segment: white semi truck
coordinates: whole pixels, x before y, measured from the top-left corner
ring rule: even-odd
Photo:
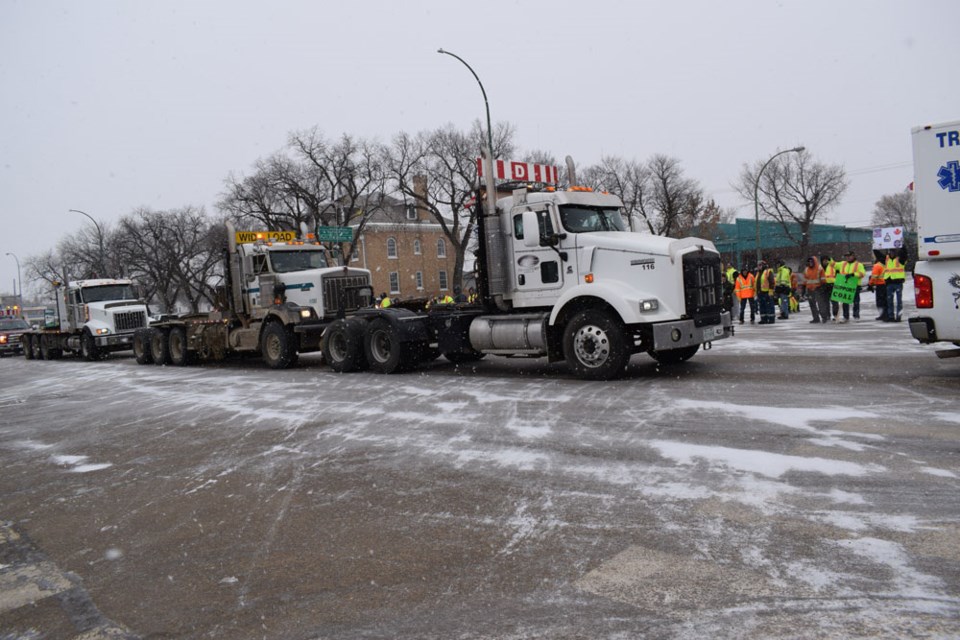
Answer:
[[[551,361],[565,361],[572,372],[583,379],[611,379],[621,374],[633,354],[645,352],[665,364],[686,361],[702,347],[733,334],[730,314],[722,309],[722,283],[719,254],[711,242],[697,238],[676,239],[630,232],[621,214],[624,205],[617,197],[577,187],[564,190],[520,186],[498,197],[491,164],[486,173],[486,187],[477,194],[478,247],[476,266],[479,301],[477,305],[440,305],[423,314],[393,309],[364,309],[334,322],[325,330],[322,347],[325,360],[334,370],[343,372],[366,368],[385,373],[403,370],[441,354],[453,361],[474,360],[489,354],[510,357],[546,357]],[[576,185],[572,164],[568,160],[569,182]]]
[[[226,223],[227,244],[224,263],[225,283],[217,310],[205,313],[163,316],[134,334],[133,351],[139,363],[187,365],[200,360],[220,360],[234,354],[260,355],[269,367],[277,369],[287,368],[297,361],[299,354],[319,350],[323,330],[335,319],[372,304],[371,272],[361,269],[329,266],[326,251],[319,243],[299,238],[291,231],[237,231],[231,223]]]
[[[960,121],[912,128],[912,135],[915,179],[914,188],[917,215],[918,259],[914,269],[914,281],[917,312],[908,319],[911,335],[922,343],[948,342],[960,348]],[[936,351],[939,357],[960,357],[960,349],[945,349]]]
[[[100,360],[110,352],[131,349],[135,331],[146,326],[148,313],[145,303],[137,298],[131,281],[126,279],[85,279],[54,285],[57,308],[54,322],[49,326],[38,327],[22,334],[21,339],[24,354],[27,359],[57,359],[68,353],[79,355],[88,360]]]

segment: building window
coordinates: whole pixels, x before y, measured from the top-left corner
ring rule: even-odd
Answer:
[[[446,249],[445,240],[440,238],[437,243],[437,254],[438,258],[446,258]]]
[[[448,282],[447,273],[444,269],[439,272],[439,286],[441,291],[448,290]]]
[[[417,271],[415,275],[416,285],[416,290],[423,290],[423,275],[421,271]]]
[[[414,254],[417,255],[421,255],[421,242],[419,239],[415,239],[414,242],[413,246]]]
[[[359,249],[358,245],[354,242],[350,256],[350,261],[355,262],[359,261]]]
[[[406,220],[414,221],[418,219],[416,206],[412,204],[406,204]]]
[[[395,259],[398,257],[397,248],[397,240],[393,237],[389,237],[387,240],[387,257],[391,259]]]
[[[389,278],[390,294],[399,294],[400,292],[399,272],[389,272]]]

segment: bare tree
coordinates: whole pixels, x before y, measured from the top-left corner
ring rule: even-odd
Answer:
[[[608,191],[619,197],[623,202],[632,230],[643,229],[653,234],[674,237],[682,237],[696,231],[711,217],[716,218],[718,213],[708,206],[703,190],[698,181],[685,176],[679,160],[662,154],[656,154],[643,164],[634,160],[628,161],[618,157],[604,157],[599,165],[590,167],[583,172],[584,180],[588,185]]]
[[[466,253],[473,239],[476,223],[474,207],[468,205],[473,201],[477,177],[477,161],[481,148],[486,147],[486,133],[477,120],[469,133],[460,132],[451,125],[429,132],[423,132],[414,136],[404,133],[396,136],[390,149],[387,161],[391,178],[400,194],[428,212],[438,224],[455,249],[454,283],[461,283]],[[500,123],[493,129],[494,156],[505,157],[512,156],[514,131],[510,124]],[[421,188],[421,177],[426,177],[426,191]]]
[[[272,230],[299,230],[302,224],[315,231],[320,226],[358,227],[353,239],[355,244],[368,219],[383,207],[387,177],[383,161],[385,152],[381,144],[344,135],[335,142],[328,141],[318,128],[291,134],[285,149],[257,162],[251,175],[243,178],[228,176],[219,208],[243,224],[251,223]],[[342,256],[349,256],[355,250],[352,242],[346,249],[338,247]]]
[[[601,163],[587,168],[581,173],[580,181],[589,186],[607,191],[619,197],[624,204],[630,230],[635,230],[645,221],[644,207],[652,196],[651,173],[645,164],[632,160],[628,161],[616,156],[606,156],[601,158]]]
[[[907,233],[915,233],[917,229],[915,197],[909,190],[901,192],[882,196],[875,205],[871,219],[871,224],[875,227],[887,227],[902,226]]]
[[[757,182],[757,174],[768,161],[760,159],[752,165],[744,165],[739,181],[734,187],[745,200],[753,204],[755,185],[760,215],[778,221],[789,239],[799,247],[801,256],[809,255],[810,230],[817,220],[825,217],[828,212],[840,202],[848,186],[845,170],[841,165],[832,165],[816,162],[807,150],[796,153],[785,154],[769,163]]]

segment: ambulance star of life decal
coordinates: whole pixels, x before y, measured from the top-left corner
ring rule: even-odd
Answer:
[[[949,161],[946,165],[941,167],[938,173],[939,178],[938,183],[940,187],[951,192],[955,192],[960,191],[960,161]]]

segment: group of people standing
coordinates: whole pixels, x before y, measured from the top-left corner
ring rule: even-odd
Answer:
[[[750,323],[754,324],[759,314],[759,325],[772,324],[778,319],[787,320],[792,312],[799,310],[799,301],[807,300],[812,316],[810,323],[849,322],[852,316],[855,321],[860,319],[860,296],[861,284],[867,273],[866,268],[857,258],[854,250],[848,250],[839,263],[828,256],[809,256],[801,274],[792,270],[779,258],[773,268],[762,258],[754,268],[746,268],[739,271],[731,265],[725,268],[725,291],[729,300],[728,306],[735,314],[734,301],[739,301],[739,323],[744,325],[746,308],[750,309]],[[866,287],[875,293],[879,315],[876,320],[891,322],[900,321],[902,310],[902,291],[905,278],[905,252],[901,249],[891,249],[885,254],[875,251],[875,261]],[[833,294],[839,275],[846,282],[855,281],[851,302],[838,302]],[[849,299],[850,288],[846,287],[838,291],[846,291]]]

